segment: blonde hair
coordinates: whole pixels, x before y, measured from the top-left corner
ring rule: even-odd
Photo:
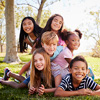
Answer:
[[[39,84],[38,84],[41,79],[41,75],[40,77],[41,73],[41,71],[39,71],[35,68],[34,63],[34,57],[37,53],[41,54],[44,58],[45,62],[45,64],[44,68],[42,72],[43,72],[43,82],[46,88],[47,87],[51,87],[51,71],[50,58],[48,54],[47,54],[43,48],[39,48],[37,49],[33,52],[32,59],[32,63],[30,77],[30,88],[31,86],[38,87],[41,85]]]
[[[56,43],[58,43],[58,37],[56,33],[52,31],[47,31],[43,33],[41,39],[42,43],[46,43],[47,45],[51,43],[51,42]]]

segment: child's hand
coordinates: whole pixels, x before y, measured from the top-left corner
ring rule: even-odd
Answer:
[[[30,87],[29,92],[29,94],[34,94],[34,93],[36,90],[34,87]]]
[[[45,90],[44,85],[43,86],[42,84],[40,88],[39,86],[38,93],[39,96],[43,95],[44,91]]]
[[[91,95],[92,93],[93,92],[89,89],[80,89],[79,91],[78,89],[79,95]]]

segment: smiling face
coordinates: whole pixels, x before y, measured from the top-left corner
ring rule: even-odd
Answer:
[[[75,61],[73,64],[71,69],[70,70],[70,71],[72,75],[72,79],[74,83],[77,83],[75,82],[80,83],[82,80],[86,75],[88,71],[86,67],[86,64],[84,62],[80,61]]]
[[[44,55],[42,55],[38,53],[36,55],[35,53],[34,60],[34,65],[36,69],[40,71],[44,69],[45,65],[45,60],[43,56]]]
[[[29,19],[25,19],[23,22],[23,30],[28,34],[32,33],[34,28],[34,26],[33,22]]]
[[[54,19],[52,21],[51,26],[51,30],[56,32],[61,29],[61,28],[63,24],[63,19],[59,16],[58,16],[54,17]]]
[[[42,46],[49,56],[52,57],[54,53],[55,52],[57,47],[57,43],[52,42],[49,44],[45,44],[47,43],[42,44]]]
[[[79,48],[80,44],[80,39],[78,35],[77,34],[73,34],[71,36],[70,34],[69,40],[68,38],[66,45],[67,43],[68,48],[72,51],[70,52],[73,52],[73,50],[77,50]]]

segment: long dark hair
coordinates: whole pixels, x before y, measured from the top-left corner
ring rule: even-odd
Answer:
[[[23,29],[23,21],[27,19],[31,20],[33,22],[34,26],[33,32],[36,37],[39,37],[41,33],[42,29],[41,27],[37,25],[34,19],[34,18],[27,16],[29,17],[26,17],[22,20],[21,25],[20,33],[19,37],[20,51],[21,52],[22,52],[26,49],[27,51],[28,44],[25,43],[24,40],[28,35]]]
[[[48,20],[45,27],[44,28],[42,32],[43,33],[47,31],[51,31],[51,25],[52,21],[56,16],[60,16],[62,19],[63,21],[63,17],[62,16],[58,14],[55,14],[51,16]],[[63,25],[63,23],[61,27],[59,31],[58,29],[58,34],[60,35]]]
[[[41,33],[41,38],[42,36],[42,34],[47,31],[51,31],[51,25],[52,21],[56,16],[60,16],[62,19],[63,21],[63,17],[62,16],[58,14],[55,14],[51,16],[48,20],[45,27],[43,29]],[[58,35],[61,36],[61,32],[63,27],[63,23],[61,27],[58,31]],[[41,47],[41,39],[40,37],[39,44]]]

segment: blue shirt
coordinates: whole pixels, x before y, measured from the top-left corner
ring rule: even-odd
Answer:
[[[55,51],[53,56],[51,57],[50,58],[51,61],[53,61],[59,54],[63,49],[63,46],[57,46],[57,47],[56,51]]]

